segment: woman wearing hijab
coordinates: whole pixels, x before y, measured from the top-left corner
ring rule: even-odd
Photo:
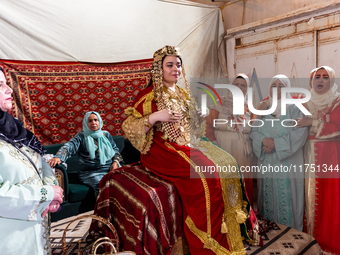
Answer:
[[[97,112],[92,111],[86,113],[83,120],[83,131],[75,135],[70,141],[66,143],[60,148],[55,157],[48,161],[48,162],[52,167],[65,161],[70,157],[78,153],[79,157],[79,178],[81,182],[90,186],[95,190],[95,195],[97,196],[99,192],[99,183],[103,176],[110,170],[120,167],[120,162],[122,162],[122,158],[116,145],[110,133],[106,131],[102,130],[103,124],[102,118],[100,116]]]
[[[339,242],[336,237],[340,230],[340,176],[339,172],[340,164],[340,93],[337,91],[338,87],[335,83],[335,74],[333,69],[327,66],[321,66],[316,71],[313,78],[311,93],[311,99],[305,106],[312,115],[303,117],[298,123],[298,127],[310,127],[308,139],[305,148],[305,163],[307,168],[305,189],[307,229],[307,233],[314,236],[324,252],[329,252],[333,254],[340,254],[340,249]]]
[[[235,158],[239,165],[250,165],[250,161],[252,153],[252,147],[249,135],[251,128],[247,123],[250,119],[250,114],[247,105],[245,105],[245,113],[242,115],[233,115],[233,101],[232,94],[229,90],[228,97],[221,97],[222,105],[219,104],[215,106],[211,107],[209,115],[207,119],[206,136],[209,140],[214,142],[222,148],[230,153]],[[232,84],[241,89],[245,97],[247,93],[247,89],[249,84],[249,78],[244,74],[238,74]],[[217,124],[213,128],[213,123],[214,119],[221,119],[228,120],[228,124]],[[238,124],[231,125],[231,121]],[[245,121],[246,125],[241,125]]]
[[[287,226],[292,227],[301,231],[303,227],[304,181],[304,175],[303,171],[288,171],[294,166],[297,168],[303,164],[303,152],[302,148],[308,136],[308,130],[305,128],[297,129],[295,119],[302,117],[302,112],[294,105],[288,105],[286,110],[286,115],[281,115],[281,88],[286,87],[290,87],[290,82],[287,76],[281,74],[273,77],[270,83],[269,102],[271,108],[273,101],[273,87],[277,88],[277,107],[273,114],[262,117],[263,125],[252,129],[250,136],[253,141],[253,148],[254,152],[258,158],[258,164],[264,172],[259,173],[258,184],[258,213],[268,219]]]
[[[46,213],[57,211],[62,202],[63,190],[58,186],[58,183],[50,166],[41,157],[44,153],[43,147],[33,133],[23,127],[22,123],[6,112],[12,108],[12,89],[7,85],[3,69],[0,67],[0,241],[0,248],[1,254],[7,255],[18,254],[29,255],[34,254],[39,255],[50,254],[49,229],[49,222]]]
[[[219,104],[211,107],[209,115],[206,121],[206,132],[205,136],[211,141],[215,143],[234,157],[240,166],[250,166],[250,162],[252,157],[252,143],[249,135],[251,128],[247,123],[252,118],[245,100],[245,113],[242,115],[233,115],[233,101],[232,94],[229,90],[227,97],[221,97],[222,105]],[[243,93],[246,96],[249,83],[249,79],[247,75],[241,73],[237,75],[232,84],[239,88]],[[251,203],[253,202],[253,192],[252,177],[251,173],[243,173],[245,178],[245,184],[248,196]],[[225,124],[216,124],[214,128],[214,119],[221,119],[229,121]],[[241,124],[245,122],[245,125]],[[236,124],[231,124],[231,122]]]
[[[313,84],[312,83],[315,72],[319,69],[317,68],[313,68],[315,69],[312,69],[310,73],[309,83],[310,89],[309,87],[310,91],[313,87]]]

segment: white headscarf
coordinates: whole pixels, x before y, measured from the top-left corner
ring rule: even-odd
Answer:
[[[311,74],[317,71],[318,69],[319,68],[315,68],[311,70],[310,74]]]
[[[289,78],[285,75],[281,74],[277,74],[279,75],[276,75],[271,79],[269,88],[269,90],[271,86],[276,80],[280,80],[286,88],[290,88],[291,86],[291,84]],[[277,107],[275,111],[271,114],[278,116],[276,117],[280,117],[281,115],[281,98],[277,100]],[[273,100],[271,96],[269,94],[270,107],[272,106],[273,102]],[[285,97],[288,99],[292,98],[291,97],[291,95],[290,94]],[[281,92],[281,96],[282,98],[282,94]]]
[[[331,106],[335,99],[337,99],[340,95],[339,91],[338,93],[337,91],[338,87],[336,83],[335,82],[335,73],[333,69],[331,67],[327,66],[320,66],[315,72],[313,78],[313,83],[317,72],[321,69],[325,69],[327,72],[329,76],[330,86],[329,90],[325,93],[323,94],[319,94],[315,91],[313,87],[311,90],[311,99],[312,103],[316,105],[316,107],[317,105],[319,110],[324,108],[328,106],[329,107]]]
[[[218,104],[216,106],[212,106],[211,109],[217,110],[217,111],[226,115],[232,115],[232,111],[233,103],[232,94],[229,90],[227,96],[223,96],[221,97],[222,105]],[[232,83],[233,84],[237,78],[243,78],[246,82],[247,90],[249,86],[249,78],[246,74],[242,73],[238,73],[240,74],[237,74]],[[246,104],[247,104],[246,100],[245,103]],[[246,97],[246,94],[245,95]]]
[[[315,73],[318,69],[319,68],[315,68],[311,70],[310,75],[309,84],[310,86],[310,80],[314,80],[313,79]],[[312,87],[311,85],[311,87],[310,90]]]
[[[241,73],[237,74],[237,75],[233,81],[232,84],[234,83],[236,79],[241,77],[242,78],[246,81],[247,90],[248,88],[250,83],[249,78],[246,74],[242,73]],[[245,95],[246,97],[247,92]]]

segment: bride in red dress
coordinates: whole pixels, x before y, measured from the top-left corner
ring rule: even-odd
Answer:
[[[329,252],[333,254],[340,254],[340,245],[337,236],[340,231],[340,136],[340,93],[336,91],[338,87],[335,83],[335,74],[333,69],[327,66],[322,66],[317,68],[313,78],[311,94],[311,99],[306,105],[306,107],[312,115],[301,119],[298,124],[301,127],[306,126],[310,126],[309,136],[305,148],[305,166],[308,167],[306,175],[305,188],[305,197],[306,205],[305,209],[306,219],[306,232],[314,237],[320,245],[324,252]]]
[[[241,230],[245,230],[245,221],[250,210],[249,203],[246,198],[238,170],[237,162],[231,155],[209,142],[198,138],[203,135],[204,125],[204,120],[198,116],[193,98],[191,98],[190,91],[186,78],[181,57],[177,48],[170,46],[166,46],[155,52],[152,70],[152,80],[149,87],[140,92],[135,100],[134,107],[128,108],[125,112],[130,116],[123,124],[123,129],[127,137],[131,142],[141,153],[141,163],[150,171],[174,183],[179,193],[183,203],[184,211],[183,215],[185,232],[191,254],[245,254],[242,238]],[[219,173],[205,170],[219,167],[237,169],[233,172]],[[176,85],[182,72],[185,80],[186,90]],[[253,237],[255,243],[258,239],[256,233]]]

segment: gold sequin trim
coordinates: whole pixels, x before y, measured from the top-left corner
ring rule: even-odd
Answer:
[[[244,249],[240,228],[241,221],[245,220],[247,215],[243,211],[243,196],[240,177],[238,164],[234,158],[228,153],[210,142],[205,141],[201,141],[200,146],[202,149],[202,153],[208,157],[215,165],[224,166],[230,166],[230,169],[234,168],[237,171],[225,171],[227,172],[220,171],[219,173],[224,203],[224,208],[223,221],[225,221],[227,230],[227,237],[230,250],[234,252],[239,252]]]
[[[154,130],[155,129],[151,128],[150,129],[146,135],[145,144],[143,150],[142,149],[141,154],[145,154],[150,150],[153,140]]]
[[[208,185],[203,173],[198,172],[199,175],[203,184],[205,192],[206,203],[207,219],[207,233],[210,237],[211,235],[211,213],[210,198],[210,194]],[[169,148],[174,150],[179,154],[195,169],[196,169],[196,165],[183,151],[179,151],[175,149],[172,145],[167,142],[165,142],[165,145]]]
[[[150,92],[147,94],[143,96],[135,103],[134,107],[137,108],[140,103],[148,97],[150,93],[154,94],[153,93],[155,92],[152,92],[154,91]]]
[[[137,118],[141,118],[143,117],[136,109],[132,107],[127,107],[129,108],[125,109],[125,114],[127,114],[129,116],[133,116]]]
[[[153,140],[153,136],[154,132],[153,128],[150,128],[148,132],[145,134],[144,118],[148,118],[147,117],[141,118],[138,119],[133,116],[129,116],[122,124],[122,128],[125,133],[125,134],[133,146],[143,154],[145,154],[150,150]]]
[[[143,115],[146,116],[152,113],[152,101],[154,98],[154,92],[151,92],[146,95],[147,96],[144,103],[143,104]]]
[[[239,251],[235,251],[231,252],[227,250],[227,249],[223,247],[214,239],[206,233],[198,229],[195,225],[190,216],[188,216],[185,221],[188,227],[201,241],[204,244],[208,242],[210,243],[210,246],[206,248],[208,248],[218,255],[242,255],[246,254],[245,250],[244,249]]]

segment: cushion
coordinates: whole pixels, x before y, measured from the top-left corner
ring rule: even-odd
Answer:
[[[119,149],[120,154],[124,148],[125,145],[124,138],[123,136],[112,136],[113,139]]]
[[[49,154],[53,154],[55,155],[58,151],[61,146],[65,144],[63,143],[59,144],[45,145],[44,148],[48,151],[45,153]]]
[[[85,199],[90,191],[90,187],[86,186],[87,185],[78,184],[74,184],[70,183],[69,186],[69,195],[68,200],[70,203],[75,202],[81,201]]]
[[[79,160],[78,154],[76,154],[74,155],[68,159],[66,161],[67,166],[68,164],[67,172],[70,173],[74,173],[78,174],[78,170]]]

